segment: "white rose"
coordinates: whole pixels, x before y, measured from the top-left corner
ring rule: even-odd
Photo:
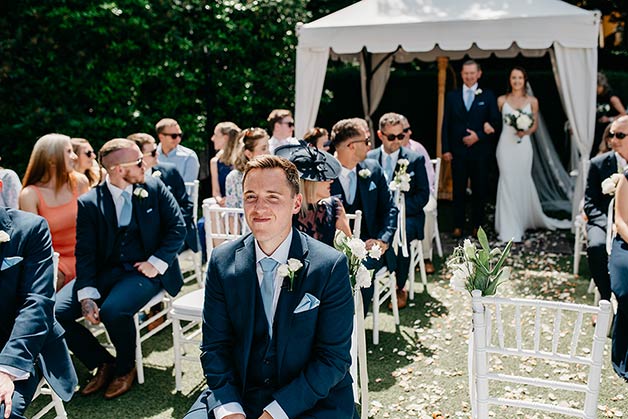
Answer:
[[[351,238],[347,244],[353,255],[360,260],[367,258],[367,253],[365,245],[363,241],[357,238]]]
[[[370,287],[371,283],[371,273],[362,265],[360,265],[356,274],[356,287],[362,288],[366,288]]]
[[[403,192],[406,192],[410,190],[410,184],[409,182],[401,181],[399,185],[399,190]]]
[[[152,172],[152,176],[158,178],[160,178],[162,174],[161,173],[159,170],[156,170]]]
[[[397,187],[397,183],[395,181],[391,181],[389,184],[389,190],[392,191],[396,191],[398,186]]]
[[[475,94],[476,96],[482,94],[483,90],[481,88],[477,88],[479,89],[476,89]]]
[[[407,166],[409,165],[409,161],[406,159],[399,159],[397,163],[399,164],[397,165],[403,166]]]
[[[409,183],[411,182],[411,178],[410,174],[406,173],[404,173],[399,175],[399,182],[404,183]]]
[[[9,234],[2,230],[0,230],[0,243],[2,243],[10,241],[10,237]]]
[[[601,185],[602,189],[602,193],[610,195],[614,195],[616,191],[617,185],[622,175],[618,173],[616,173],[607,178],[603,181]]]
[[[295,272],[299,270],[303,265],[298,259],[291,258],[287,261],[289,269],[293,272]]]
[[[283,264],[279,266],[277,271],[278,273],[281,277],[288,277],[290,273],[290,270],[288,265],[287,264]]]
[[[363,169],[358,172],[358,173],[360,177],[365,178],[369,177],[371,174],[370,170],[368,169]]]
[[[516,125],[517,129],[521,130],[525,130],[529,129],[532,125],[533,121],[528,115],[521,113],[516,119]]]
[[[381,256],[383,252],[382,253],[382,248],[378,245],[380,244],[374,244],[368,252],[368,254],[371,258],[375,259],[379,259]]]
[[[450,285],[454,290],[459,291],[465,291],[466,287],[467,277],[465,277],[463,271],[461,270],[455,270],[450,280]]]
[[[476,255],[476,248],[474,244],[468,239],[465,239],[463,243],[463,247],[464,253],[468,259],[473,259]]]

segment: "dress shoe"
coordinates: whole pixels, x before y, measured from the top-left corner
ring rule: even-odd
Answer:
[[[461,238],[463,233],[461,228],[454,228],[452,235],[452,237],[458,239],[456,238]]]
[[[123,376],[115,377],[108,387],[104,395],[105,399],[112,399],[124,394],[130,390],[136,377],[136,369],[134,366],[131,371]]]
[[[403,289],[398,289],[396,290],[397,300],[397,304],[399,309],[405,308],[407,305],[408,295],[408,291],[407,291]],[[392,306],[391,304],[391,308],[392,310]]]
[[[435,268],[432,262],[431,261],[426,259],[424,262],[425,270],[426,274],[431,274],[435,273]]]
[[[111,380],[113,376],[115,365],[112,363],[104,363],[99,366],[96,373],[85,386],[81,389],[80,393],[85,396],[90,395],[98,391],[108,385]]]

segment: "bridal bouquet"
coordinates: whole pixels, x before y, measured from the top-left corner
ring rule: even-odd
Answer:
[[[510,251],[513,241],[509,241],[503,251],[498,248],[490,249],[486,234],[480,227],[477,234],[481,247],[478,251],[475,244],[468,239],[464,240],[463,245],[455,248],[452,256],[447,263],[448,268],[452,270],[453,275],[450,281],[452,288],[459,291],[467,290],[470,294],[475,289],[482,291],[482,296],[494,295],[498,286],[509,278],[510,274],[510,268],[503,266],[504,262]]]
[[[522,110],[514,110],[514,113],[508,113],[504,115],[504,123],[512,127],[516,130],[520,132],[525,131],[531,128],[534,123],[534,117],[532,113],[529,113]],[[519,138],[517,142],[520,143],[521,139]]]
[[[349,274],[352,287],[354,292],[359,288],[370,288],[372,272],[365,267],[362,263],[368,256],[374,259],[379,259],[383,253],[381,248],[377,245],[372,246],[370,250],[366,251],[366,246],[364,242],[358,238],[348,237],[341,231],[337,229],[334,239],[334,247],[343,253],[347,257],[349,264]]]

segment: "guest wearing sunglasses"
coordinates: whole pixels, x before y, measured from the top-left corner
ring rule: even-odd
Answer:
[[[84,175],[74,170],[77,159],[72,147],[70,137],[60,134],[49,134],[42,137],[35,143],[23,180],[23,188],[19,197],[20,209],[37,214],[45,218],[49,225],[52,238],[53,249],[60,254],[56,287],[57,292],[76,277],[75,256],[77,217],[77,198],[89,190],[89,182]]]
[[[310,146],[326,152],[328,152],[330,147],[329,135],[327,130],[323,128],[316,127],[311,129],[305,134],[303,138]]]
[[[183,178],[185,182],[192,182],[198,178],[200,166],[199,160],[195,151],[180,144],[183,137],[183,133],[176,120],[169,118],[164,118],[159,121],[155,127],[159,142],[157,149],[160,161],[174,164]]]
[[[270,153],[273,154],[275,149],[282,145],[293,144],[298,144],[298,142],[294,136],[294,120],[291,111],[284,109],[274,109],[269,115],[267,119],[269,126],[269,132],[271,133],[271,137],[269,141],[269,145]]]
[[[403,131],[401,116],[395,113],[386,113],[379,119],[379,129],[377,134],[383,145],[368,153],[367,158],[374,159],[382,165],[389,186],[393,182],[398,173],[403,170],[410,175],[410,183],[408,191],[403,192],[405,204],[405,220],[399,220],[405,223],[405,227],[408,247],[412,239],[424,240],[424,231],[425,215],[423,209],[428,202],[430,194],[430,190],[425,165],[424,157],[401,145],[407,136]],[[408,294],[404,287],[409,275],[410,262],[409,257],[404,257],[400,249],[395,256],[394,251],[387,254],[389,267],[395,266],[397,285],[397,292],[398,308],[404,308],[407,304]],[[404,160],[409,163],[404,170],[398,162]],[[398,228],[404,227],[398,224]],[[394,264],[391,259],[395,259]]]
[[[75,170],[80,173],[84,174],[87,178],[91,187],[94,187],[103,181],[106,175],[106,171],[100,167],[96,160],[96,154],[88,141],[83,138],[71,138],[72,147],[74,152],[78,158],[75,165]]]

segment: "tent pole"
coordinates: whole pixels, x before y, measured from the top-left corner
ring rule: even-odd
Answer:
[[[449,58],[444,56],[437,57],[438,73],[437,126],[437,136],[436,153],[437,157],[442,157],[442,126],[444,115],[446,82],[447,76],[447,70],[449,62]],[[442,161],[441,166],[438,196],[439,199],[443,199],[452,200],[452,179],[451,166],[450,162]]]

